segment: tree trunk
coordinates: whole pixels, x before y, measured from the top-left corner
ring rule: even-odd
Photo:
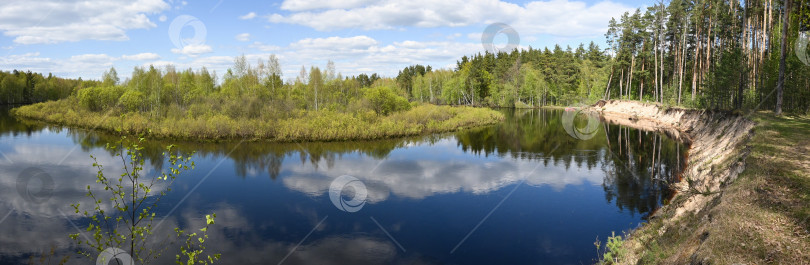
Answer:
[[[654,71],[655,71],[654,78],[654,93],[655,101],[658,101],[658,94],[659,86],[658,77],[659,79],[658,72],[658,47],[659,49],[658,40],[659,40],[657,35],[656,33],[656,38],[654,42],[654,66],[655,64]]]
[[[634,54],[631,58],[631,64],[628,75],[629,75],[627,87],[626,91],[627,93],[627,98],[630,99],[631,89],[632,86],[633,72],[635,64],[635,57]]]
[[[741,22],[742,28],[742,32],[743,36],[741,40],[742,42],[742,49],[744,54],[747,49],[747,27],[748,19],[747,14],[748,6],[748,2],[747,0],[743,8],[742,14],[743,18]],[[740,73],[740,82],[738,85],[738,93],[737,97],[738,100],[736,108],[738,109],[742,109],[744,97],[744,85],[746,76],[746,72],[748,72],[748,68],[745,69],[747,70]],[[745,60],[749,58],[744,55],[741,58]],[[748,66],[748,61],[743,65]]]
[[[693,68],[692,87],[692,93],[691,97],[692,101],[694,101],[696,96],[697,90],[697,79],[698,65],[699,63],[701,42],[700,29],[696,23],[695,27],[697,28],[697,40],[695,43],[695,56],[693,60],[694,62]]]
[[[785,3],[783,19],[783,24],[781,40],[780,62],[779,71],[779,78],[777,86],[777,94],[775,110],[774,111],[776,115],[781,115],[782,113],[783,95],[785,79],[785,70],[786,64],[785,60],[786,58],[787,40],[786,36],[788,33],[789,16],[790,0],[785,0]]]
[[[712,36],[712,30],[713,16],[709,15],[708,33],[706,36],[706,44],[705,59],[704,63],[705,65],[702,70],[700,75],[699,84],[705,83],[705,78],[707,78],[711,66],[710,62],[711,58]],[[711,10],[711,3],[708,8]]]
[[[643,100],[643,96],[644,80],[642,79],[640,84],[639,95],[639,101],[641,101]],[[645,60],[643,60],[642,63],[642,70],[641,68],[642,73],[644,72],[645,68]]]
[[[685,19],[684,28],[683,27],[681,47],[682,45],[682,51],[680,55],[680,68],[679,75],[678,98],[678,105],[682,104],[681,103],[682,91],[683,78],[685,69],[685,61],[687,44],[686,41],[686,34],[688,26],[688,19]]]
[[[434,104],[434,94],[432,88],[432,75],[429,79],[429,87],[430,99],[430,103],[433,104]]]
[[[660,70],[659,84],[658,86],[660,90],[659,96],[660,98],[660,103],[664,103],[664,58],[664,47],[660,47],[660,52],[659,50],[660,57],[659,64],[660,62],[659,72]],[[660,21],[661,23],[659,29],[659,37],[658,37],[660,45],[663,46],[664,44],[664,39],[662,39],[662,34],[664,27],[664,22],[665,10],[664,1],[662,0],[660,1],[661,9],[661,17]]]
[[[318,91],[317,84],[313,84],[315,95],[315,110],[318,111]]]
[[[773,22],[773,0],[768,0],[767,11],[768,14],[765,21],[764,25],[764,29],[762,33],[762,45],[760,48],[760,59],[764,61],[765,55],[765,51],[771,49],[767,49],[771,46],[771,41],[769,41],[769,34],[768,30],[772,30],[771,26]]]
[[[620,87],[620,91],[619,98],[621,99],[623,97],[623,93],[624,75],[624,69],[622,69],[621,72],[621,76],[619,82]]]
[[[607,83],[607,87],[605,91],[605,94],[604,99],[607,100],[609,99],[610,87],[613,75],[613,69],[611,65],[611,71],[608,82]]]

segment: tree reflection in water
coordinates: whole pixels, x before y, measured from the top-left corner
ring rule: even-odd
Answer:
[[[602,124],[602,128],[592,139],[582,140],[571,137],[563,128],[561,110],[519,110],[512,112],[506,111],[507,121],[498,125],[456,134],[459,144],[463,150],[486,155],[510,156],[517,159],[538,159],[546,165],[550,163],[556,164],[561,163],[568,169],[574,163],[579,167],[590,169],[600,167],[606,174],[602,184],[607,201],[614,202],[620,209],[646,216],[669,199],[674,194],[668,185],[678,181],[679,173],[685,168],[685,156],[688,146],[656,132],[649,132],[618,125]],[[559,148],[554,150],[559,143]]]
[[[407,146],[424,144],[431,145],[443,139],[454,139],[462,151],[486,157],[493,156],[541,162],[545,167],[550,164],[589,169],[599,168],[606,173],[602,183],[607,201],[615,203],[620,209],[646,216],[674,195],[668,184],[676,182],[685,162],[686,145],[657,132],[650,132],[618,125],[604,124],[592,139],[580,140],[568,135],[562,126],[562,110],[541,109],[537,110],[504,110],[508,120],[500,124],[453,133],[438,134],[429,136],[367,141],[292,143],[244,142],[233,141],[209,142],[170,141],[178,146],[178,152],[193,152],[202,157],[220,157],[225,155],[234,162],[236,174],[243,178],[252,172],[265,173],[273,180],[281,174],[282,165],[285,159],[298,159],[302,165],[308,164],[317,169],[324,166],[326,171],[334,167],[335,161],[348,154],[358,153],[376,159],[384,159],[395,149]],[[101,133],[89,133],[85,130],[67,129],[75,142],[80,142],[82,149],[99,148],[120,138],[116,135]],[[160,157],[169,140],[153,140],[146,143],[145,153],[153,167],[161,170],[163,162]]]

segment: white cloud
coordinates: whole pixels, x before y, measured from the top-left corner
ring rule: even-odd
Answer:
[[[83,54],[72,56],[66,60],[57,60],[56,65],[52,66],[47,66],[60,71],[70,71],[79,76],[88,79],[100,77],[103,72],[114,66],[114,62],[118,59],[117,58],[104,54]],[[65,70],[70,69],[72,70]]]
[[[163,22],[167,21],[167,17],[166,15],[162,15],[159,17],[159,21]]]
[[[602,34],[606,29],[608,20],[632,9],[627,6],[607,0],[590,5],[584,2],[573,0],[532,1],[522,6],[497,0],[447,0],[443,1],[421,0],[387,0],[361,5],[364,1],[351,1],[335,4],[320,4],[307,0],[285,1],[282,5],[282,9],[296,11],[288,15],[272,14],[267,19],[273,23],[283,23],[303,25],[322,31],[328,31],[348,28],[375,29],[396,29],[406,27],[455,27],[502,22],[512,25],[519,33],[530,34],[550,34],[560,36],[593,36]],[[336,6],[344,3],[347,7]],[[313,9],[326,9],[317,11]]]
[[[0,30],[7,36],[14,37],[14,42],[22,44],[53,43],[77,41],[90,39],[95,40],[128,40],[126,30],[152,28],[156,26],[147,16],[169,8],[168,4],[161,0],[139,0],[135,1],[121,0],[108,1],[104,0],[72,1],[44,0],[46,1],[3,1],[0,5]]]
[[[77,55],[71,56],[69,60],[73,62],[88,63],[94,63],[103,64],[112,62],[113,58],[105,54],[80,54],[82,55]]]
[[[273,45],[265,44],[261,42],[257,41],[253,43],[247,47],[254,49],[256,49],[262,51],[277,51],[281,49],[281,47]]]
[[[128,55],[124,55],[123,54],[122,59],[126,60],[141,61],[146,61],[157,60],[161,58],[158,54],[152,53],[138,53],[140,54]]]
[[[306,38],[289,44],[285,46],[277,46],[256,41],[247,46],[248,50],[244,53],[249,63],[254,63],[259,59],[267,60],[271,54],[276,54],[281,64],[285,80],[297,76],[302,65],[306,67],[315,66],[324,67],[329,59],[335,62],[336,70],[345,76],[363,73],[376,73],[386,76],[394,76],[404,67],[414,64],[431,65],[437,68],[454,67],[456,60],[462,56],[481,52],[483,48],[480,43],[460,43],[453,41],[422,42],[416,41],[406,41],[384,44],[370,37],[361,35],[349,37]],[[233,56],[198,56],[189,61],[181,58],[177,61],[156,61],[143,64],[144,66],[153,65],[158,66],[173,65],[180,69],[192,68],[198,69],[204,66],[209,70],[214,70],[221,76],[229,68],[233,66]]]
[[[356,36],[352,37],[339,37],[317,38],[306,38],[290,45],[298,49],[321,49],[348,50],[367,49],[373,46],[377,45],[377,41],[367,36]]]
[[[258,15],[254,12],[251,12],[249,13],[239,17],[239,19],[246,20],[252,19],[256,17]]]
[[[0,57],[0,68],[5,69],[10,69],[29,70],[37,72],[50,72],[51,69],[58,68],[55,66],[56,62],[50,58],[46,58],[40,57],[40,53],[35,52],[33,53],[28,53],[16,55],[9,55],[4,57]]]
[[[30,70],[34,72],[47,73],[53,73],[59,76],[75,78],[80,77],[87,79],[97,78],[101,76],[101,73],[113,66],[115,61],[119,59],[105,54],[87,54],[73,55],[66,59],[56,59],[45,57],[41,57],[39,53],[25,53],[0,57],[0,68],[5,69],[9,69]]]
[[[302,65],[324,67],[327,60],[334,60],[336,69],[344,75],[356,75],[362,73],[376,73],[386,76],[393,76],[404,67],[413,64],[431,65],[437,68],[455,65],[455,61],[463,55],[473,54],[484,50],[479,42],[460,43],[456,41],[434,41],[430,42],[410,41],[383,43],[368,36],[361,35],[346,37],[307,38],[292,42],[287,45],[278,46],[257,41],[247,45],[245,53],[249,62],[254,63],[260,58],[266,60],[271,53],[276,54],[280,61],[285,79],[296,76]],[[134,60],[137,65],[162,67],[171,64],[180,69],[192,68],[199,69],[204,66],[210,70],[215,70],[221,76],[229,68],[233,66],[233,56],[205,56],[214,50],[209,45],[190,45],[180,49],[172,49],[171,52],[182,55],[174,60],[160,60],[163,56],[153,53],[128,54],[112,56],[105,54],[81,54],[63,59],[43,57],[38,53],[14,54],[0,57],[0,68],[28,70],[45,73],[52,72],[60,76],[86,79],[99,78],[103,72],[114,66],[119,69],[119,74],[125,78]]]
[[[386,76],[394,75],[405,66],[414,64],[433,65],[436,69],[448,66],[455,67],[455,61],[463,55],[467,55],[479,52],[483,50],[481,43],[459,43],[450,41],[430,42],[404,41],[383,45],[378,41],[367,36],[308,38],[293,42],[286,46],[277,46],[256,41],[246,47],[250,49],[244,53],[250,63],[254,63],[259,59],[266,60],[273,53],[279,58],[285,79],[296,76],[300,70],[300,66],[317,66],[324,67],[328,59],[335,62],[337,70],[344,75],[356,75],[362,73],[376,73]],[[182,57],[175,61],[151,61],[141,65],[146,66],[152,65],[161,67],[171,64],[180,69],[192,68],[198,69],[204,66],[209,70],[216,70],[219,75],[224,74],[225,70],[233,66],[233,56],[199,56],[205,51],[210,52],[210,47],[197,48],[173,49],[172,52],[189,56],[191,60]],[[102,68],[92,76],[98,76],[106,69]]]
[[[248,33],[243,33],[235,36],[235,38],[236,40],[245,42],[250,40],[251,35]]]
[[[285,77],[293,77],[297,75],[301,65],[310,66],[314,65],[323,67],[327,60],[334,60],[337,70],[345,75],[354,75],[362,73],[376,73],[388,76],[396,75],[397,71],[408,65],[417,64],[439,66],[444,66],[454,62],[463,55],[468,55],[484,50],[480,43],[461,43],[453,41],[431,41],[427,42],[413,41],[405,41],[383,44],[370,37],[362,35],[349,37],[307,38],[291,43],[285,47],[279,47],[254,43],[251,48],[277,53],[283,68]],[[272,49],[259,49],[267,46]]]
[[[548,2],[538,1],[528,3],[519,18],[511,24],[519,32],[524,31],[530,33],[546,33],[559,36],[596,36],[604,34],[607,29],[607,25],[609,20],[614,17],[618,17],[623,13],[634,9],[622,4],[609,1],[603,1],[589,6],[584,2],[560,0],[553,0]]]
[[[142,64],[142,66],[147,67],[151,65],[157,67],[164,67],[168,65],[172,65],[179,69],[186,69],[191,68],[196,70],[205,67],[210,71],[215,70],[220,75],[224,74],[226,69],[233,65],[234,57],[230,56],[209,56],[207,57],[197,57],[190,61],[186,62],[164,61],[155,61]],[[251,55],[247,56],[254,62]]]
[[[331,1],[313,0],[286,0],[281,4],[281,9],[286,10],[295,11],[299,11],[321,9],[342,9],[353,8],[365,5],[371,3],[376,2],[376,0],[335,0]]]
[[[177,54],[181,54],[193,57],[195,57],[201,54],[208,53],[212,52],[213,50],[211,47],[205,44],[191,44],[185,46],[181,49],[174,48],[170,51]]]

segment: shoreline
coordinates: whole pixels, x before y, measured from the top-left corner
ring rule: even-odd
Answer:
[[[638,264],[645,254],[649,242],[667,235],[668,230],[674,231],[681,229],[679,225],[684,218],[700,215],[710,208],[713,202],[721,199],[725,187],[734,181],[745,168],[745,159],[749,153],[748,143],[752,137],[755,123],[741,115],[722,112],[665,107],[660,105],[631,101],[601,101],[583,110],[599,114],[601,118],[608,122],[641,129],[662,132],[673,138],[690,144],[685,168],[678,183],[672,183],[676,193],[667,205],[662,206],[652,214],[649,221],[642,226],[631,231],[623,246],[628,253],[619,260],[619,264]],[[675,263],[684,263],[681,259]]]

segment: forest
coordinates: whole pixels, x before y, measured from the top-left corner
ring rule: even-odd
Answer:
[[[810,0],[762,1],[672,0],[668,4],[660,3],[610,20],[604,50],[593,43],[575,48],[555,46],[552,50],[531,48],[506,52],[478,54],[458,60],[455,71],[435,70],[418,65],[408,67],[399,72],[396,83],[414,100],[453,104],[517,107],[591,103],[598,99],[630,99],[690,107],[731,110],[761,108],[807,114],[810,110],[810,62],[807,57],[810,23]]]
[[[93,87],[100,84],[98,81],[90,80],[83,81],[81,78],[77,79],[69,79],[56,77],[50,74],[46,77],[39,73],[26,72],[14,70],[10,72],[0,71],[0,104],[29,104],[51,100],[55,100],[67,97],[84,87]]]

